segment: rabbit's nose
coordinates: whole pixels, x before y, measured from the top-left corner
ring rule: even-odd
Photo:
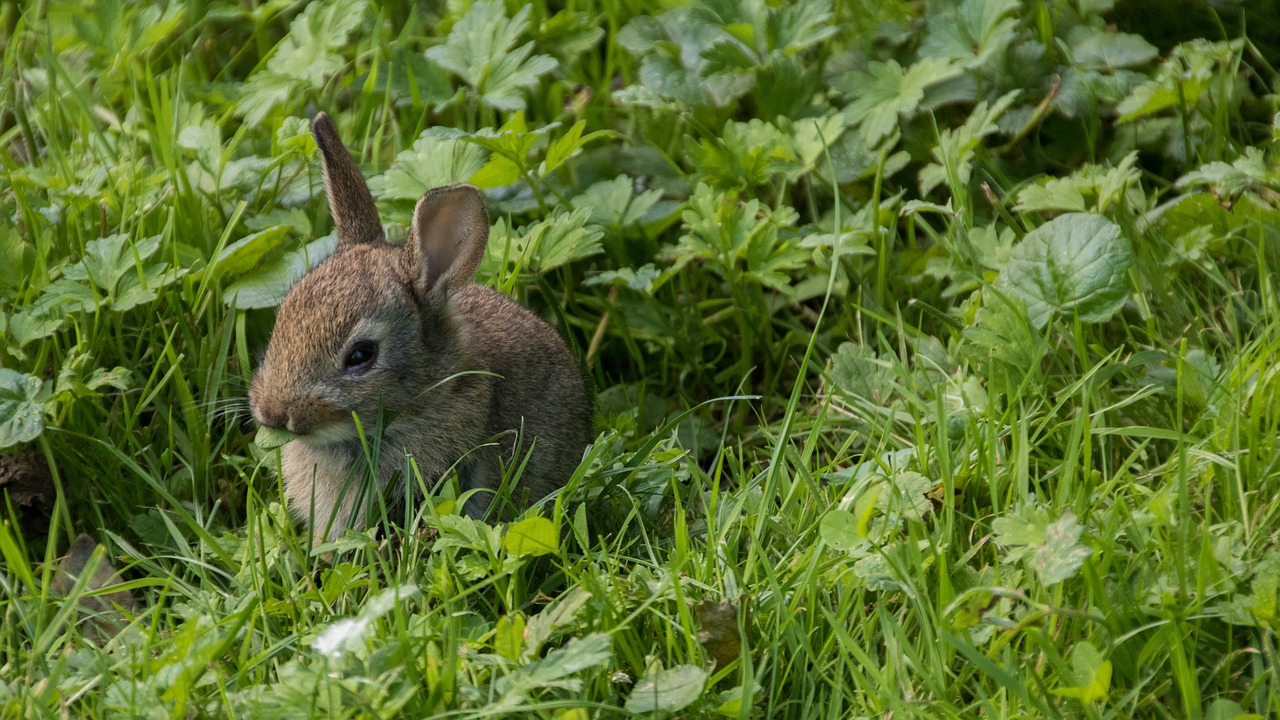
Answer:
[[[255,421],[260,425],[265,427],[278,428],[284,427],[288,422],[288,415],[284,408],[276,406],[267,406],[259,405],[253,408],[253,413]]]

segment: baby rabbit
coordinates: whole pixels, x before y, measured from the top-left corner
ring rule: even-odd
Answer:
[[[527,462],[512,498],[523,507],[566,483],[593,437],[593,408],[579,364],[556,331],[519,303],[472,280],[488,241],[489,225],[482,192],[468,184],[432,189],[417,203],[404,248],[387,243],[371,192],[328,115],[319,113],[311,125],[323,162],[325,186],[338,240],[335,253],[300,279],[283,300],[263,361],[253,379],[249,397],[253,419],[264,428],[286,430],[294,436],[280,451],[283,483],[290,506],[309,521],[316,539],[337,538],[345,528],[362,528],[371,509],[401,507],[417,480],[406,476],[406,455],[411,455],[428,486],[456,467],[462,489],[496,489],[502,481],[500,464]],[[493,492],[475,493],[463,509],[473,517],[485,514]],[[381,443],[375,447],[374,428],[382,425]],[[354,416],[358,417],[366,439],[363,443]]]

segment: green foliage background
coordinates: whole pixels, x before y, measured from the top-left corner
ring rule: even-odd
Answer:
[[[0,714],[16,717],[347,717],[528,715],[542,717],[1265,717],[1278,713],[1275,630],[1280,623],[1280,329],[1276,16],[1271,2],[1092,0],[571,2],[264,2],[47,0],[1,6],[0,164],[0,451],[46,463],[56,499],[48,532],[22,534],[24,508],[11,496],[0,529]],[[281,295],[334,245],[307,117],[330,112],[370,181],[392,238],[402,238],[415,200],[429,187],[468,181],[486,190],[495,226],[479,279],[529,304],[561,329],[595,380],[600,435],[563,494],[520,524],[492,526],[457,516],[450,486],[400,524],[315,549],[281,506],[269,454],[255,447],[244,395]],[[75,600],[92,586],[54,593],[54,561],[81,530],[98,538],[142,608],[119,634],[103,633]]]

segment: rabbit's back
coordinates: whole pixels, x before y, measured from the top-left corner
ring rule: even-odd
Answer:
[[[519,486],[535,500],[563,485],[580,462],[583,450],[593,437],[591,398],[579,364],[561,337],[552,327],[525,307],[489,287],[473,284],[454,297],[460,331],[471,354],[472,369],[491,374],[487,428],[505,462],[534,446]],[[477,486],[493,487],[500,479],[487,470],[473,474]]]

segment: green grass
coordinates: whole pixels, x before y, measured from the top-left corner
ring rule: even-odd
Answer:
[[[1231,718],[1280,714],[1275,628],[1280,627],[1280,170],[1275,28],[1270,3],[1186,2],[1162,15],[1130,3],[844,0],[784,4],[708,2],[691,11],[622,0],[547,3],[263,2],[46,2],[1,8],[0,164],[0,451],[49,469],[46,514],[9,488],[0,535],[0,717],[948,717]],[[416,198],[429,187],[468,180],[486,189],[495,226],[480,279],[524,301],[562,330],[596,385],[598,438],[564,491],[516,524],[490,525],[462,517],[448,483],[391,525],[317,548],[283,506],[270,455],[256,447],[245,396],[281,292],[325,246],[330,227],[307,117],[330,112],[374,187],[392,237],[401,237]],[[87,531],[121,574],[117,585],[59,585],[56,559]],[[90,618],[83,597],[126,589],[139,601],[138,614]]]

